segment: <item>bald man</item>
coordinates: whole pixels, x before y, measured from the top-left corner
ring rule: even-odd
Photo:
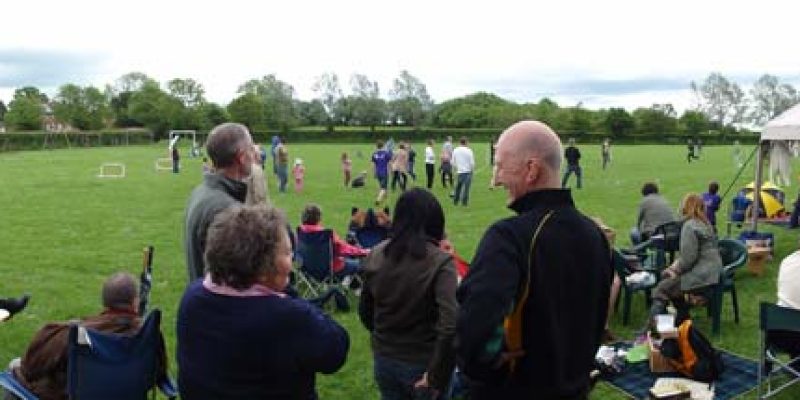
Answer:
[[[498,139],[496,154],[496,183],[504,187],[508,194],[508,206],[518,215],[497,221],[484,234],[472,263],[471,270],[458,290],[460,307],[457,325],[457,362],[467,378],[471,399],[586,399],[589,391],[589,374],[604,331],[612,269],[610,249],[606,239],[595,223],[575,209],[569,189],[561,189],[559,176],[562,148],[559,138],[547,125],[534,121],[524,121],[510,126]]]
[[[204,254],[207,229],[215,216],[223,210],[231,206],[244,203],[246,199],[248,188],[247,181],[251,174],[256,158],[253,142],[250,133],[244,125],[236,123],[224,123],[214,128],[206,139],[207,154],[211,158],[214,172],[203,175],[203,182],[193,190],[186,207],[184,243],[189,279],[189,283],[203,276],[205,272]]]

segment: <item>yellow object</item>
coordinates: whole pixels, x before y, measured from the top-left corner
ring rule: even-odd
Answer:
[[[761,207],[765,210],[767,218],[771,218],[777,215],[779,212],[784,211],[784,207],[777,198],[762,189],[761,193],[760,198]],[[751,192],[746,194],[746,198],[752,201],[754,197],[752,190]]]
[[[525,278],[526,282],[522,293],[520,297],[517,301],[511,314],[505,317],[503,324],[506,348],[511,355],[516,355],[522,348],[522,336],[523,310],[529,294],[531,276],[533,265],[533,252],[536,240],[541,230],[544,225],[554,212],[551,210],[541,220],[532,238],[529,254],[528,271]],[[516,365],[516,358],[509,359],[509,371],[514,372]]]

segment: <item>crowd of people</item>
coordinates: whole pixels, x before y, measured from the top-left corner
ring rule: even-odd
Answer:
[[[428,140],[424,152],[426,187],[408,188],[408,179],[415,180],[415,151],[406,141],[391,147],[379,140],[371,157],[379,190],[374,204],[384,204],[389,188],[400,191],[391,218],[383,212],[389,238],[369,249],[332,235],[332,272],[339,281],[356,275],[362,279],[357,315],[370,337],[374,380],[383,399],[448,399],[456,393],[468,393],[469,399],[588,398],[596,351],[608,334],[608,320],[619,289],[607,227],[577,210],[567,183],[573,173],[581,189],[580,152],[572,139],[566,149],[558,136],[543,122],[522,121],[507,128],[491,145],[492,186],[504,187],[513,216],[496,220],[482,235],[467,274],[446,236],[447,223],[441,203],[431,192],[438,159],[442,186],[451,189],[453,204],[467,206],[476,161],[465,137],[456,148],[449,136],[437,157],[433,140]],[[335,374],[345,364],[351,344],[351,335],[322,309],[296,295],[291,282],[295,246],[290,222],[283,211],[269,203],[264,177],[265,149],[255,146],[246,126],[227,122],[214,128],[206,140],[211,164],[185,206],[184,242],[188,284],[178,307],[176,356],[180,394],[183,399],[316,398],[316,373]],[[718,184],[711,181],[705,194],[686,194],[676,215],[654,182],[643,184],[637,219],[630,240],[635,244],[651,239],[659,226],[680,221],[679,257],[661,272],[646,325],[673,304],[680,320],[688,317],[689,301],[704,296],[703,290],[717,283],[722,265],[716,236],[715,213],[719,207]],[[49,324],[37,333],[26,352],[10,366],[19,382],[43,398],[66,399],[66,332],[71,322]],[[137,313],[138,291],[134,277],[122,272],[109,277],[102,288],[103,312],[79,322],[88,328],[130,336],[143,322]],[[800,292],[797,287],[800,250],[781,264],[779,297],[782,304],[800,308]],[[280,193],[287,190],[289,154],[285,141],[275,136],[272,143],[273,168]],[[297,232],[312,233],[324,230],[321,206],[309,203],[302,212]],[[351,187],[352,161],[346,152],[341,157],[344,187]],[[303,160],[296,159],[292,172],[296,190],[303,190]],[[604,170],[611,161],[609,140],[601,148]],[[0,308],[22,310],[20,302],[0,299]],[[353,211],[354,223],[370,214]],[[158,368],[167,369],[166,351]]]

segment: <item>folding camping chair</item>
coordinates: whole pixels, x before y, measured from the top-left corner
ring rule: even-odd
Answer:
[[[783,307],[770,303],[760,302],[760,350],[757,391],[759,399],[769,398],[800,381],[800,370],[796,366],[800,361],[800,356],[786,362],[781,361],[776,354],[787,352],[769,341],[769,332],[781,332],[792,333],[800,336],[800,310]],[[782,371],[792,379],[773,390],[771,383],[772,377]],[[762,390],[764,381],[767,385],[766,393]],[[772,369],[771,366],[778,366]]]
[[[128,336],[104,333],[83,327],[77,324],[70,327],[68,343],[67,394],[70,399],[93,400],[109,399],[132,400],[146,399],[149,391],[155,399],[155,388],[160,389],[164,395],[171,399],[177,398],[177,389],[167,375],[159,376],[160,363],[164,362],[159,355],[164,354],[164,344],[160,329],[161,311],[154,308],[147,317],[138,333],[133,336]],[[38,399],[14,379],[12,374],[5,372],[0,375],[0,385],[21,400]]]
[[[335,277],[332,267],[333,255],[333,233],[331,229],[326,229],[314,232],[304,232],[297,228],[297,267],[295,271],[297,282],[301,295],[305,298],[318,297],[330,287],[335,284]]]

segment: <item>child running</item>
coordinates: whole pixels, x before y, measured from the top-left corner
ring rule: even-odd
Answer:
[[[305,169],[301,159],[297,158],[295,162],[293,170],[293,174],[295,181],[295,190],[297,193],[301,193],[303,189]]]

